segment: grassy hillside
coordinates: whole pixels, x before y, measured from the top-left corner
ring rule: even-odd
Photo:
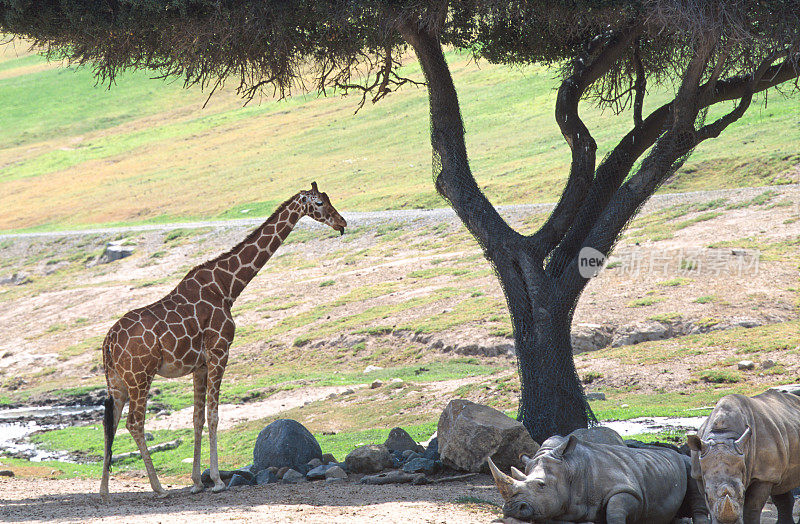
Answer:
[[[179,82],[165,83],[139,71],[122,75],[111,89],[97,85],[90,69],[66,69],[48,62],[17,44],[0,46],[0,209],[0,230],[55,229],[92,224],[237,217],[267,214],[275,204],[316,179],[342,210],[359,210],[443,206],[432,187],[426,94],[422,88],[406,88],[375,105],[366,105],[356,116],[357,97],[303,95],[283,101],[264,99],[244,107],[231,88],[221,90],[203,110],[206,95],[196,89],[184,90]],[[551,201],[557,198],[568,164],[569,153],[552,118],[556,83],[554,73],[537,68],[510,69],[471,61],[468,55],[448,54],[461,99],[473,171],[490,198],[497,204]],[[800,158],[800,100],[771,96],[768,106],[755,107],[720,139],[703,145],[668,187],[668,191],[772,184],[791,181]],[[600,145],[601,156],[631,123],[627,119],[604,114],[586,103],[584,114]],[[420,75],[414,63],[409,72]],[[663,103],[663,95],[651,103]]]

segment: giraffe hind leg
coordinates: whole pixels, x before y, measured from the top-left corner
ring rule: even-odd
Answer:
[[[104,454],[103,471],[100,490],[100,493],[105,499],[108,495],[109,491],[108,487],[111,465],[113,440],[117,429],[124,405],[127,399],[127,392],[123,390],[109,387],[107,391],[107,397],[104,404],[104,417],[103,422],[105,447]]]
[[[192,494],[201,492],[204,488],[201,478],[201,447],[203,427],[205,422],[205,400],[207,385],[207,370],[205,366],[202,367],[194,371],[193,377],[194,391],[194,416],[193,414],[194,436],[193,466],[192,473],[193,486],[191,489]]]

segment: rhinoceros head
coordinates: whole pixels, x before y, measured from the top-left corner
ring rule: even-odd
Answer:
[[[692,451],[693,475],[703,489],[713,524],[741,524],[743,520],[743,508],[746,483],[745,452],[751,436],[751,430],[749,425],[739,438],[702,439],[697,435],[688,435],[688,444]],[[700,471],[696,471],[698,464]]]
[[[496,484],[505,502],[503,509],[505,517],[513,517],[520,520],[530,521],[547,520],[563,514],[569,501],[571,470],[575,468],[569,464],[568,456],[579,440],[572,436],[551,449],[543,449],[532,459],[525,459],[527,476],[512,466],[512,476],[508,476],[499,470],[490,458],[487,459]]]

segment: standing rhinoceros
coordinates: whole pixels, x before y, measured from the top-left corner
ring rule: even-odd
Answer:
[[[605,522],[609,524],[629,524],[633,523],[668,524],[678,515],[687,495],[689,458],[669,449],[632,449],[625,446],[618,437],[609,440],[607,433],[594,434],[590,432],[548,439],[532,459],[524,459],[526,474],[512,467],[512,478],[504,474],[488,459],[489,465],[504,501],[504,516],[528,521],[589,522]],[[703,522],[706,517],[703,509],[697,512],[695,522]]]
[[[793,524],[792,513],[794,498],[790,491],[800,485],[800,397],[774,390],[769,390],[751,398],[736,394],[725,396],[718,401],[714,409],[695,435],[687,436],[692,458],[692,475],[705,495],[713,523],[728,524],[746,524],[759,523],[762,509],[770,495],[778,510],[778,524]]]

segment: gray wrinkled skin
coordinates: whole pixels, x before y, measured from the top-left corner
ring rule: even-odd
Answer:
[[[683,504],[687,489],[687,461],[680,454],[668,449],[628,449],[615,434],[604,428],[595,428],[586,433],[548,439],[532,459],[524,458],[526,474],[512,468],[513,479],[498,471],[490,460],[490,467],[505,502],[503,515],[530,522],[606,522],[610,524],[646,523],[651,524],[670,524]]]
[[[789,491],[800,485],[800,400],[797,396],[773,390],[769,390],[751,398],[741,395],[728,395],[719,400],[714,409],[695,435],[687,436],[691,452],[692,474],[705,497],[713,524],[758,524],[765,502],[771,496],[778,510],[778,524],[794,524],[791,515],[794,499]]]

